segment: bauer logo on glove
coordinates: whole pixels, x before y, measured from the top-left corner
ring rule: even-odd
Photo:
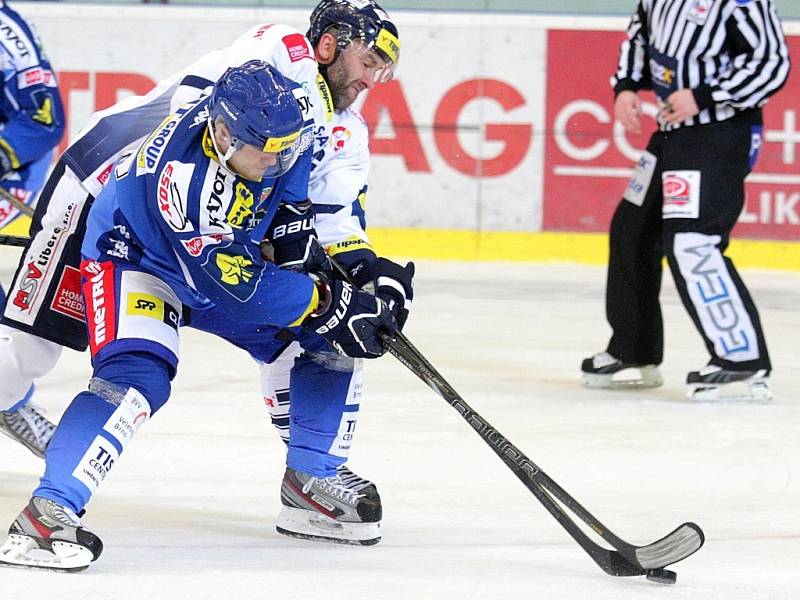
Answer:
[[[398,322],[382,300],[366,292],[354,288],[351,284],[337,280],[333,280],[327,283],[321,281],[317,282],[320,300],[317,310],[309,315],[304,325],[322,336],[341,354],[354,358],[377,358],[385,353],[386,349],[381,335],[394,335],[398,330]]]

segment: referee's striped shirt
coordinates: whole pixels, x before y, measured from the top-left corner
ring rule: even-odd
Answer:
[[[625,90],[653,89],[662,101],[678,89],[692,89],[700,111],[697,116],[682,123],[683,126],[709,123],[729,119],[742,111],[761,107],[786,81],[790,66],[787,47],[772,0],[641,0],[627,30],[627,38],[621,46],[618,67],[610,81],[616,93]]]

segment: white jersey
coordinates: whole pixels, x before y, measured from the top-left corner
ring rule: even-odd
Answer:
[[[86,191],[93,196],[97,195],[109,176],[113,164],[124,153],[138,147],[146,136],[169,114],[185,103],[195,100],[210,89],[228,68],[239,66],[250,60],[261,60],[275,67],[285,76],[301,85],[308,92],[311,105],[304,110],[313,112],[316,128],[323,127],[333,114],[330,92],[319,73],[311,44],[304,35],[287,25],[273,24],[261,24],[248,31],[227,47],[208,53],[188,67],[161,82],[146,95],[130,97],[103,111],[95,113],[64,154],[64,159],[73,172],[77,175]]]
[[[324,129],[318,129],[315,138],[315,152],[309,187],[309,194],[315,207],[318,239],[333,255],[350,250],[370,248],[364,216],[370,161],[368,142],[368,128],[362,116],[352,108],[335,112],[333,118]]]

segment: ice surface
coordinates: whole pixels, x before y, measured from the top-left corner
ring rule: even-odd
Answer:
[[[580,359],[604,348],[609,333],[604,318],[604,268],[573,265],[462,264],[426,262],[419,264],[414,309],[406,334],[472,406],[620,536],[636,544],[651,543],[685,520],[697,521],[707,533],[706,547],[677,566],[678,584],[667,588],[641,579],[617,579],[604,575],[449,406],[389,356],[367,365],[367,391],[349,466],[379,484],[385,511],[382,543],[368,548],[316,544],[283,538],[274,532],[284,448],[269,424],[259,393],[257,370],[245,354],[211,337],[187,329],[182,332],[182,362],[169,404],[142,430],[90,505],[84,521],[105,541],[105,554],[87,571],[76,576],[0,568],[0,598],[145,600],[166,598],[219,599],[317,598],[432,599],[722,599],[795,599],[800,589],[800,456],[800,274],[745,271],[765,324],[774,367],[772,383],[776,398],[770,405],[697,405],[683,399],[685,372],[705,365],[705,350],[665,274],[666,359],[662,369],[666,385],[655,391],[589,391],[577,385]],[[44,465],[25,450],[0,436],[0,524],[10,523],[25,503]],[[39,383],[37,400],[55,417],[89,378],[88,356],[69,351],[54,372]],[[0,277],[7,282],[18,251],[0,250]]]

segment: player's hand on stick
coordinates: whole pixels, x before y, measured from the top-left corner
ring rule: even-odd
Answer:
[[[385,301],[389,309],[394,315],[401,331],[409,315],[414,294],[413,285],[413,279],[415,272],[415,266],[413,262],[409,262],[404,266],[384,258],[379,258],[375,269],[377,282],[376,295]]]
[[[396,319],[383,300],[366,292],[359,290],[349,283],[337,280],[332,280],[326,283],[321,281],[317,284],[320,295],[320,306],[305,320],[304,326],[323,336],[337,351],[344,355],[355,358],[376,358],[386,353],[386,348],[381,338],[381,333],[393,335],[398,331],[398,325]]]
[[[635,134],[641,133],[641,127],[640,118],[642,114],[641,101],[636,93],[628,90],[623,90],[616,96],[614,108],[616,118],[623,126],[625,130]]]

